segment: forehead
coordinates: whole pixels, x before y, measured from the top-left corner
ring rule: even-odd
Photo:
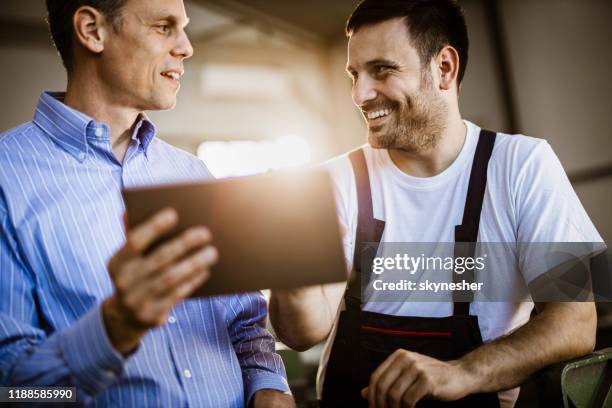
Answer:
[[[133,13],[143,18],[160,18],[173,17],[182,20],[186,20],[187,18],[183,2],[183,0],[128,0],[125,4],[123,10]]]
[[[417,50],[413,47],[409,32],[403,18],[395,18],[374,24],[362,26],[350,36],[348,44],[348,65],[352,67],[356,68],[371,61],[380,60],[389,60],[404,64],[415,63],[419,62]]]

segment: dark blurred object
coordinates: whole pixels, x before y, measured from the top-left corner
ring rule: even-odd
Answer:
[[[290,349],[276,351],[282,358],[286,370],[288,382],[295,399],[297,408],[318,408],[319,404],[316,395],[316,377],[318,365],[309,364],[304,362],[302,358],[301,353]]]
[[[544,369],[535,374],[530,380],[521,386],[521,393],[516,404],[517,408],[530,407],[538,408],[542,407],[589,408],[612,407],[612,348],[607,348],[593,353],[587,356],[555,364]]]

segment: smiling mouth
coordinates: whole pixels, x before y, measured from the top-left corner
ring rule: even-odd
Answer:
[[[393,112],[393,109],[384,109],[380,110],[372,111],[367,112],[369,111],[363,112],[365,113],[368,120],[372,120],[385,117],[389,115]]]
[[[178,81],[180,78],[180,74],[176,72],[163,72],[162,75]]]
[[[374,127],[378,128],[378,127],[382,126],[385,121],[386,123],[386,118],[394,112],[394,108],[384,108],[386,109],[368,110],[362,110],[362,111],[371,130],[374,130]]]
[[[182,75],[182,72],[180,72],[172,70],[173,71],[167,71],[161,72],[161,74],[160,75],[169,80],[176,85],[180,85],[180,79]]]

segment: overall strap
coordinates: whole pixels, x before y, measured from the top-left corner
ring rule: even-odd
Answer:
[[[349,153],[349,157],[355,178],[356,184],[358,211],[358,215],[357,228],[353,260],[353,269],[347,285],[344,297],[346,309],[361,310],[361,295],[362,271],[361,269],[362,261],[369,265],[369,259],[374,257],[383,234],[385,223],[374,218],[373,209],[371,188],[367,165],[363,149],[360,148]],[[364,262],[364,256],[369,257]]]
[[[479,224],[487,181],[487,171],[488,165],[496,139],[496,133],[491,131],[482,129],[480,133],[472,165],[462,222],[462,224],[455,226],[455,243],[465,243],[455,247],[454,257],[473,257],[475,253],[475,248],[478,237]],[[454,291],[453,295],[454,305],[454,315],[469,315],[469,305],[474,295],[473,291]],[[453,282],[464,280],[469,283],[474,282],[474,270],[467,270],[462,274],[453,273]]]

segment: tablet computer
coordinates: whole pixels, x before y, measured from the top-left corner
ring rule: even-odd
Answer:
[[[130,228],[137,226],[163,208],[174,207],[180,216],[177,227],[161,240],[167,240],[192,226],[203,225],[212,231],[212,243],[219,251],[219,262],[212,268],[210,279],[191,296],[205,296],[244,292],[265,289],[283,289],[343,281],[347,278],[346,268],[330,177],[324,170],[303,171],[279,171],[262,175],[184,184],[164,185],[123,189],[123,194]]]

